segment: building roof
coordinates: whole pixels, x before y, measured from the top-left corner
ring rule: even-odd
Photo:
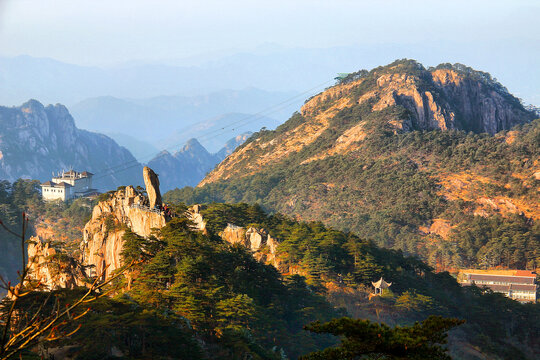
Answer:
[[[47,181],[47,182],[41,184],[42,187],[58,187],[56,188],[63,187],[74,187],[70,184],[65,182],[56,183],[51,181]]]
[[[490,289],[495,292],[504,292],[506,293],[510,291],[510,290],[515,291],[526,291],[535,293],[537,289],[536,285],[532,285],[512,284],[504,285],[484,284],[476,284],[479,288],[483,288],[485,287]],[[471,284],[462,284],[465,286],[469,286],[473,284]]]
[[[527,270],[510,270],[512,269],[504,270],[498,270],[500,269],[495,270],[467,269],[461,269],[458,273],[467,274],[476,274],[489,275],[510,276],[514,276],[531,277],[536,278],[537,274],[533,271]]]
[[[516,272],[514,276],[523,276],[532,277],[536,278],[537,274],[535,272],[527,270],[516,270]]]
[[[525,291],[536,292],[537,286],[535,285],[530,285],[514,284],[510,284],[511,290],[518,290]]]
[[[375,288],[379,288],[383,289],[388,288],[392,285],[392,283],[388,283],[385,281],[384,281],[382,277],[381,277],[379,281],[375,282],[372,282],[372,284]]]
[[[57,184],[56,183],[55,187],[73,187],[72,185],[65,182],[61,182]]]
[[[486,287],[496,292],[508,292],[510,289],[510,285],[500,285],[482,284],[477,284],[479,285],[477,286],[481,288]]]
[[[63,171],[55,176],[53,176],[53,179],[68,179],[72,180],[73,179],[78,180],[84,178],[93,176],[94,174],[87,171],[79,172],[76,171],[71,169],[72,170],[67,171]]]
[[[483,274],[469,274],[470,281],[490,281],[510,283],[529,284],[534,284],[535,278],[528,277],[510,276],[491,275]]]

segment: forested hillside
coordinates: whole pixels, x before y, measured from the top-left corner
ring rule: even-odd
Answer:
[[[337,339],[303,330],[304,326],[316,320],[323,322],[346,315],[394,325],[408,325],[432,315],[465,319],[466,323],[450,332],[449,353],[457,359],[532,359],[540,350],[539,308],[534,304],[520,304],[501,295],[483,291],[475,287],[463,288],[446,272],[438,273],[419,260],[405,256],[399,251],[383,249],[359,236],[327,228],[320,223],[301,223],[279,214],[268,216],[258,206],[213,204],[202,209],[207,232],[196,231],[186,216],[176,217],[147,240],[130,231],[125,232],[122,256],[125,263],[135,260],[136,264],[128,269],[124,280],[115,282],[111,298],[104,298],[89,304],[92,311],[68,325],[67,331],[81,325],[81,329],[73,335],[45,345],[51,355],[60,350],[65,351],[74,359],[92,359],[113,356],[162,359],[172,356],[182,359],[295,359],[310,352],[335,344]],[[238,226],[264,228],[278,241],[277,254],[280,261],[295,269],[295,274],[280,274],[274,267],[256,260],[250,250],[240,244],[231,244],[220,238],[221,231],[230,223]],[[382,277],[393,284],[383,296],[372,298],[371,281]],[[80,290],[57,290],[52,293],[57,301],[68,304],[81,295]],[[20,306],[31,308],[48,294],[40,293],[27,298]],[[178,215],[187,208],[181,204],[173,204]],[[112,223],[110,231],[123,225]]]
[[[461,267],[502,267],[535,269],[540,263],[540,196],[540,120],[532,120],[535,115],[523,108],[519,101],[489,75],[460,65],[445,64],[427,70],[416,62],[405,60],[367,71],[351,74],[335,86],[307,101],[302,110],[275,131],[262,131],[253,136],[215,169],[197,188],[184,188],[167,193],[166,199],[188,203],[229,202],[259,203],[266,210],[280,212],[301,220],[318,221],[372,240],[378,245],[418,255],[440,270]]]

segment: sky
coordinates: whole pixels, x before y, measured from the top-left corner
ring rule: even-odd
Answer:
[[[216,54],[237,51],[249,51],[268,43],[289,47],[323,48],[328,47],[387,43],[406,44],[420,44],[424,42],[491,42],[516,40],[538,47],[540,38],[537,21],[540,16],[540,0],[461,0],[445,1],[395,0],[228,0],[0,0],[0,56],[27,55],[52,58],[66,62],[84,65],[111,65],[133,61],[167,61],[205,54]]]

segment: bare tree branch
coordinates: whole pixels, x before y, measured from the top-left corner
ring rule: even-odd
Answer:
[[[6,360],[35,344],[61,339],[75,334],[80,328],[80,323],[73,331],[63,333],[63,329],[88,313],[90,308],[86,309],[77,315],[76,310],[83,304],[92,302],[107,295],[113,290],[103,291],[104,287],[123,275],[125,271],[133,266],[136,262],[131,262],[113,276],[103,282],[99,282],[103,277],[108,267],[107,265],[88,287],[87,291],[73,303],[61,309],[60,302],[57,298],[50,313],[45,314],[45,309],[51,298],[53,292],[49,292],[47,296],[32,315],[23,322],[21,313],[17,314],[19,301],[23,297],[37,290],[41,284],[38,280],[37,284],[29,280],[29,271],[35,259],[29,259],[27,265],[25,255],[26,233],[29,220],[24,212],[23,215],[22,234],[17,234],[5,226],[0,219],[0,225],[9,233],[20,238],[23,261],[23,268],[19,273],[20,283],[13,287],[10,282],[0,277],[0,281],[7,290],[11,302],[8,310],[5,314],[6,318],[3,324],[4,328],[0,342],[0,360]],[[15,323],[23,327],[15,331],[14,319],[16,315],[20,316]]]

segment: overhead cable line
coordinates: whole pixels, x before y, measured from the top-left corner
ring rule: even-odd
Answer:
[[[331,79],[287,99],[279,103],[262,110],[254,114],[249,115],[241,119],[232,122],[220,128],[204,133],[196,139],[199,141],[209,140],[217,137],[253,122],[263,117],[280,111],[288,107],[299,98],[317,89],[334,81],[334,79]],[[100,170],[94,175],[94,180],[98,180],[130,169],[141,165],[141,163],[136,159],[129,161]],[[175,149],[184,144],[184,142],[178,144],[172,145],[162,150],[163,151]],[[150,160],[157,155],[154,153],[142,157],[141,159],[146,159]],[[197,123],[198,124],[205,123],[208,119]],[[236,127],[229,129],[232,126]]]

